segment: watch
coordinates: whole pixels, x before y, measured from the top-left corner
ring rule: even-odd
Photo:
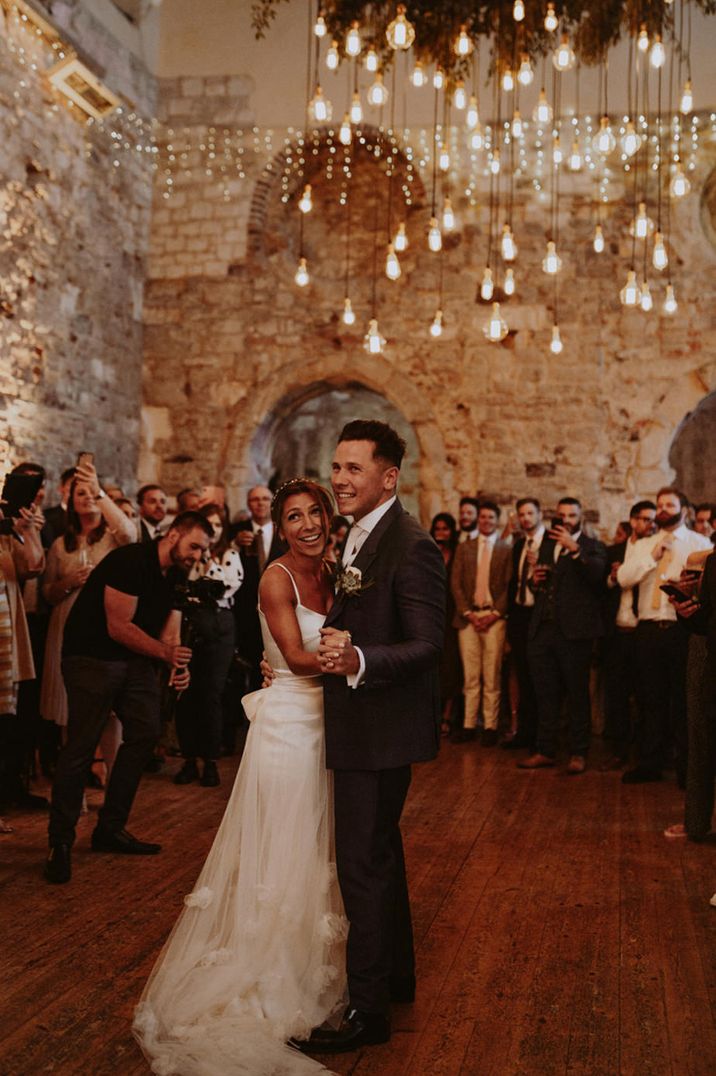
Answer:
[[[106,495],[105,491],[100,488],[98,494],[96,495],[96,499],[103,499]]]

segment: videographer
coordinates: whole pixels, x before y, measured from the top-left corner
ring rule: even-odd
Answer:
[[[181,613],[175,609],[175,576],[186,576],[208,548],[213,531],[204,516],[188,511],[177,517],[166,535],[155,542],[126,545],[110,552],[92,572],[69,614],[64,633],[62,667],[68,699],[68,741],[59,758],[53,788],[49,830],[50,854],[44,870],[48,882],[67,883],[71,876],[71,849],[82,801],[84,779],[110,711],[114,710],[123,726],[123,742],[119,750],[91,842],[93,850],[139,855],[157,854],[162,846],[137,840],[125,828],[140,779],[160,732],[160,664],[171,667],[173,686],[180,692],[188,686],[191,650],[180,642]]]

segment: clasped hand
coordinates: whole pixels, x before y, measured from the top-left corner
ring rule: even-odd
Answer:
[[[360,670],[360,660],[357,652],[351,641],[351,633],[331,627],[320,629],[321,639],[318,651],[318,658],[322,671],[326,673],[341,676],[353,675]]]

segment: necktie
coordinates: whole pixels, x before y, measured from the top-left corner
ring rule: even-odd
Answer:
[[[666,572],[674,558],[674,554],[671,544],[664,549],[664,550],[656,566],[656,570],[651,603],[652,610],[658,610],[661,606],[663,592],[659,589],[665,577]]]
[[[489,579],[489,554],[490,552],[488,542],[479,538],[479,546],[477,572],[475,595],[475,603],[479,608],[487,605],[488,601]]]
[[[263,534],[263,529],[259,528],[256,533],[255,537],[256,549],[258,560],[259,572],[262,573],[266,563],[266,552]]]
[[[526,554],[523,562],[519,585],[518,596],[518,604],[525,605],[527,584],[531,570],[531,566],[528,560],[528,555],[532,550],[534,542],[533,538],[528,538],[526,545]]]

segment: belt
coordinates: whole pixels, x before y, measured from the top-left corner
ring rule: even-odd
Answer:
[[[482,611],[493,610],[494,606],[490,603],[480,605],[474,603],[471,607],[471,611],[476,612]]]
[[[669,619],[650,619],[639,622],[643,624],[652,625],[663,630],[678,626],[678,621]]]

